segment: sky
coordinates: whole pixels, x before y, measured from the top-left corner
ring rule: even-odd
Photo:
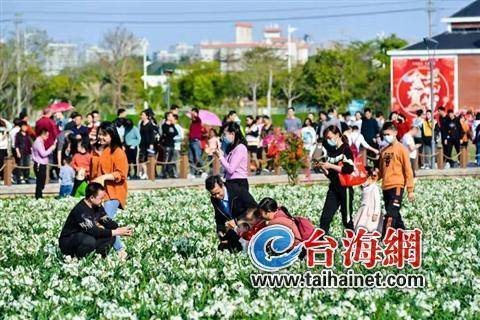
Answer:
[[[276,23],[285,31],[289,24],[296,28],[294,36],[302,38],[307,34],[313,42],[365,40],[372,39],[380,35],[393,33],[412,42],[419,41],[428,34],[427,0],[319,0],[315,1],[297,0],[231,0],[227,1],[211,0],[170,1],[158,0],[123,1],[103,0],[0,0],[0,36],[9,37],[14,30],[13,18],[15,13],[20,13],[23,21],[21,27],[32,26],[46,31],[55,42],[72,42],[81,45],[100,45],[103,34],[121,24],[139,37],[148,39],[150,52],[165,49],[176,43],[198,44],[202,41],[212,41],[233,42],[235,37],[234,28],[235,21],[248,21],[254,23],[254,39],[260,39],[263,27]],[[432,17],[433,35],[444,32],[447,26],[440,20],[450,15],[472,2],[463,0],[433,0],[434,11]]]

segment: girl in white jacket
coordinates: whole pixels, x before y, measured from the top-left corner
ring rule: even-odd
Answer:
[[[383,221],[383,217],[381,209],[381,200],[379,187],[376,182],[377,180],[377,174],[372,167],[367,167],[368,179],[362,186],[363,191],[361,197],[361,204],[353,220],[356,233],[360,227],[364,227],[369,232],[378,231],[382,234]]]

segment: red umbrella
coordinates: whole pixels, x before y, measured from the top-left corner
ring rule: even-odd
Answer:
[[[53,112],[61,112],[68,111],[74,108],[72,105],[66,102],[60,102],[52,104],[48,108]]]

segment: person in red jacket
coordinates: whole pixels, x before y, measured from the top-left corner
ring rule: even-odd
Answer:
[[[45,149],[49,149],[53,145],[56,140],[58,135],[59,135],[60,131],[56,123],[52,118],[52,111],[48,107],[43,110],[43,115],[40,119],[36,121],[35,128],[35,132],[37,136],[44,130],[48,131],[49,133],[47,140],[44,141]],[[50,167],[50,176],[52,180],[58,179],[59,173],[59,167]],[[57,163],[55,155],[57,154],[54,151],[49,157],[49,163],[53,164]]]
[[[60,132],[55,122],[51,117],[52,115],[52,111],[48,108],[47,108],[43,110],[43,115],[40,119],[36,121],[35,128],[35,132],[37,136],[38,136],[40,132],[44,129],[46,129],[49,133],[48,139],[45,142],[45,148],[47,149],[52,145],[53,145],[57,137]]]

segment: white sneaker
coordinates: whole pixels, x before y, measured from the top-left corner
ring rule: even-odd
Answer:
[[[187,179],[192,179],[196,178],[196,176],[190,173],[187,175]]]
[[[201,178],[206,179],[208,176],[209,175],[205,172],[204,171],[201,175]]]

